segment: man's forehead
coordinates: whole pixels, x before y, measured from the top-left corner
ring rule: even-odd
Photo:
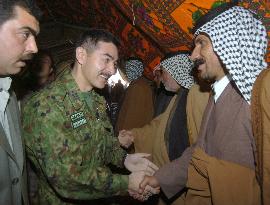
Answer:
[[[93,50],[95,50],[99,53],[101,53],[101,54],[110,58],[115,61],[119,60],[118,59],[118,50],[116,46],[111,42],[109,42],[99,41],[96,45],[95,49]]]
[[[28,10],[24,8],[19,6],[15,6],[14,11],[14,20],[19,20],[22,25],[22,27],[27,28],[35,35],[37,35],[39,32],[40,31],[39,24],[38,20],[30,13],[29,12]]]
[[[167,71],[162,65],[160,68],[161,73],[167,72]]]
[[[194,41],[197,42],[195,41],[206,39],[210,40],[209,36],[205,33],[200,33],[200,34],[196,36]]]
[[[103,47],[111,46],[116,48],[118,50],[117,46],[112,42],[108,42],[101,40],[99,40],[96,44],[96,48],[98,48],[102,46]]]

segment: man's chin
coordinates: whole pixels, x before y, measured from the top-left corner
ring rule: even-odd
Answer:
[[[215,79],[214,78],[207,75],[200,75],[200,78],[205,81],[209,83],[211,83],[215,82]]]
[[[24,67],[15,67],[9,70],[8,69],[8,73],[11,75],[14,75],[22,73],[23,70],[24,72]]]
[[[94,87],[98,89],[103,89],[104,88],[106,83],[99,83],[99,84]]]

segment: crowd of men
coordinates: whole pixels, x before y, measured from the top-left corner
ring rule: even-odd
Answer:
[[[135,63],[135,70],[127,70],[127,76],[133,80],[129,89],[129,93],[136,87],[150,90],[145,102],[141,96],[135,106],[128,103],[135,99],[126,94],[119,115],[119,121],[115,132],[106,112],[106,101],[94,90],[104,88],[110,76],[115,75],[119,58],[119,42],[109,31],[93,28],[84,32],[79,36],[74,49],[74,63],[52,82],[48,85],[40,87],[19,106],[15,95],[11,88],[11,76],[19,73],[38,50],[35,37],[40,33],[38,17],[35,13],[24,1],[12,0],[6,1],[0,0],[0,173],[0,204],[15,205],[29,204],[26,161],[30,163],[36,176],[37,200],[30,199],[31,204],[69,204],[88,203],[103,204],[97,200],[128,194],[139,201],[146,201],[152,195],[159,194],[161,190],[165,196],[157,203],[189,204],[221,204],[254,205],[270,203],[269,162],[268,158],[270,130],[269,73],[265,59],[268,44],[266,28],[256,13],[232,3],[225,3],[211,10],[197,21],[193,29],[194,47],[191,53],[180,51],[167,54],[161,61],[158,67],[165,90],[172,93],[155,117],[154,104],[149,79],[142,75],[144,65],[137,59],[129,59],[128,64]],[[200,87],[201,80],[211,85],[211,91],[204,93]],[[125,173],[112,171],[111,166],[127,169]],[[135,153],[128,153],[123,147],[127,148],[133,145]],[[148,101],[152,103],[148,111],[139,111],[146,107]],[[137,120],[137,124],[131,124],[133,118]],[[150,116],[141,118],[142,113]],[[199,79],[194,85],[194,78]],[[118,138],[113,135],[119,132]],[[143,103],[135,109],[139,102]],[[141,112],[140,116],[133,116]]]

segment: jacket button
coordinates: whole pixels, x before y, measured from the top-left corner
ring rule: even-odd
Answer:
[[[12,185],[16,185],[19,181],[19,178],[15,177],[17,178],[13,178],[12,181]]]

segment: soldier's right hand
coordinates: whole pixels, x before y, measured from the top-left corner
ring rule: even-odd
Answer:
[[[142,201],[146,201],[148,198],[154,194],[158,194],[160,192],[160,188],[159,186],[155,186],[155,188],[152,187],[148,185],[143,185],[143,187],[141,187],[142,181],[144,181],[145,177],[148,177],[142,172],[132,172],[129,176],[129,182],[128,189],[129,195],[135,199]],[[144,183],[146,183],[145,181]]]
[[[133,172],[129,175],[129,179],[128,188],[129,191],[138,192],[140,188],[140,184],[143,180],[145,175],[145,172],[141,171],[137,171],[139,172]]]
[[[131,146],[134,140],[134,137],[131,131],[127,130],[122,130],[120,131],[119,132],[118,139],[122,147],[123,147],[127,148]]]
[[[144,179],[142,181],[139,186],[140,187],[138,192],[141,194],[147,191],[147,192],[151,192],[151,194],[158,194],[160,191],[160,185],[156,177],[154,176],[149,176],[145,175]]]
[[[130,196],[133,197],[133,198],[143,202],[144,201],[148,200],[148,198],[154,194],[158,194],[160,191],[160,189],[155,189],[147,185],[143,192],[143,193],[136,192],[132,190],[128,190]]]

